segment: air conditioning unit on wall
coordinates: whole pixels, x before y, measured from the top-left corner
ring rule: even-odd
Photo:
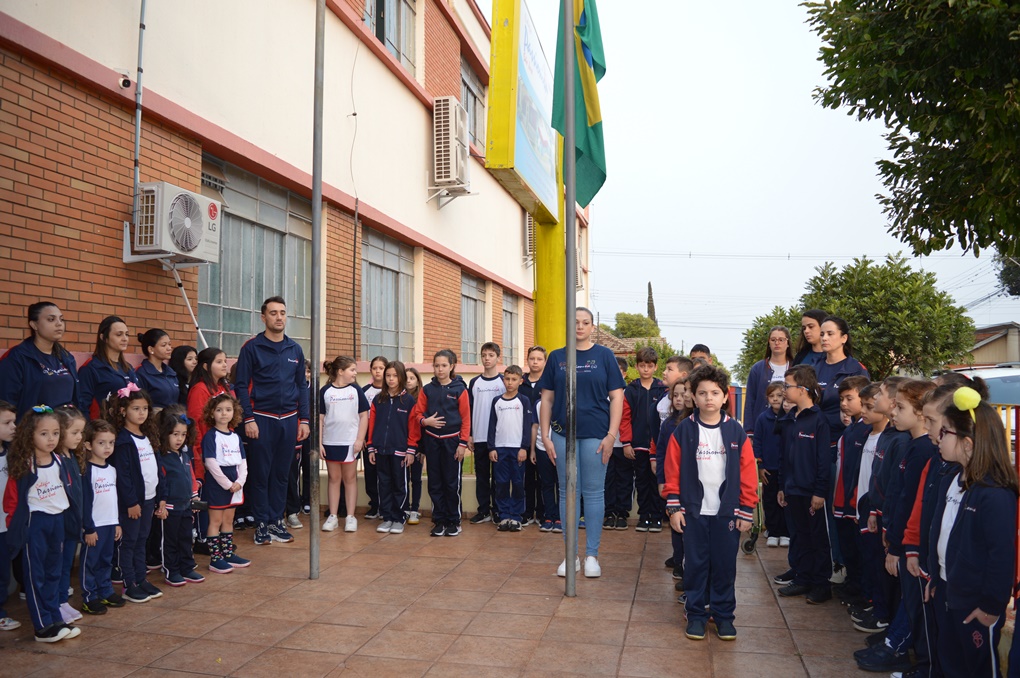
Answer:
[[[176,262],[199,262],[218,263],[220,249],[219,242],[222,208],[221,204],[202,195],[164,182],[154,182],[139,184],[138,212],[136,219],[134,237],[134,250],[143,253],[163,253]]]
[[[434,100],[433,116],[434,128],[434,152],[433,183],[435,188],[442,188],[451,194],[458,193],[466,193],[470,192],[468,124],[466,112],[455,97],[439,97]]]

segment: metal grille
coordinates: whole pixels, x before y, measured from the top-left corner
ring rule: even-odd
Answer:
[[[201,177],[201,184],[222,193],[226,186],[225,181],[210,174],[202,172]]]
[[[437,97],[434,103],[434,181],[438,186],[455,180],[454,163],[451,140],[453,132],[452,127],[454,123],[452,118],[455,101],[454,97]]]
[[[150,248],[157,246],[156,222],[156,193],[154,189],[143,189],[139,196],[135,227],[135,249]]]

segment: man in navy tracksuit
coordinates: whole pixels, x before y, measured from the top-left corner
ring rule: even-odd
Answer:
[[[242,407],[248,446],[249,484],[256,529],[254,538],[255,544],[267,544],[271,541],[290,542],[293,538],[286,529],[283,519],[286,507],[287,483],[295,446],[309,436],[309,392],[305,374],[305,358],[300,346],[284,334],[286,323],[286,304],[281,296],[268,298],[263,304],[261,317],[267,329],[244,344],[238,356],[235,390]]]
[[[618,458],[615,451],[612,466],[616,473],[614,486],[615,496],[606,501],[614,515],[626,517],[631,504],[631,486],[635,487],[637,493],[639,520],[635,530],[661,532],[665,506],[657,490],[656,473],[651,469],[650,452],[654,445],[658,415],[656,407],[666,392],[666,385],[652,375],[658,364],[658,353],[648,346],[638,350],[636,358],[640,378],[632,381],[624,391],[624,406],[620,431],[620,441],[623,446],[623,459]]]

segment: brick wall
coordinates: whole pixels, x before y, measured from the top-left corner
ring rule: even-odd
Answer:
[[[134,111],[97,95],[70,78],[8,50],[0,48],[0,346],[9,346],[26,336],[25,306],[40,299],[53,299],[62,309],[68,324],[64,340],[70,350],[91,351],[96,326],[103,317],[114,312],[124,317],[132,331],[161,326],[177,342],[190,341],[195,332],[172,276],[157,263],[127,264],[122,263],[123,221],[131,219]],[[199,190],[202,152],[199,143],[157,123],[143,119],[141,181],[165,180],[192,190]],[[197,271],[190,269],[181,271],[185,289],[193,305],[197,305]],[[139,350],[133,341],[131,351]]]
[[[502,349],[503,343],[503,320],[502,311],[503,289],[499,284],[492,283],[492,305],[491,309],[492,317],[492,341],[500,345]]]
[[[459,39],[440,9],[436,6],[436,2],[443,2],[447,0],[426,0],[424,13],[425,59],[424,85],[427,92],[434,97],[445,96],[454,96],[460,98],[461,67],[460,44]]]
[[[441,349],[450,348],[459,356],[461,343],[461,271],[457,265],[429,251],[425,251],[423,268],[424,304],[422,315],[424,319],[423,358],[424,362],[431,363],[434,354]]]
[[[326,307],[326,335],[324,359],[331,359],[339,355],[358,357],[360,350],[361,296],[361,247],[360,228],[356,234],[353,216],[332,205],[327,205],[325,241],[326,257],[325,295]],[[370,359],[361,355],[360,359]]]
[[[523,314],[524,332],[524,340],[525,344],[522,348],[522,359],[526,360],[525,351],[535,344],[534,321],[534,300],[523,298],[518,298],[521,305],[521,313]],[[549,346],[546,350],[552,350]]]

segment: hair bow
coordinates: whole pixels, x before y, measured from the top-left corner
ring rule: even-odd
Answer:
[[[958,389],[953,396],[953,402],[957,409],[969,412],[974,422],[976,423],[976,408],[981,404],[981,396],[976,390],[970,387],[965,386]]]
[[[181,414],[178,418],[180,422],[186,425],[186,426],[190,426],[193,422],[193,420],[189,418],[186,414]]]
[[[118,397],[123,398],[129,397],[131,393],[140,391],[141,390],[138,385],[133,382],[128,382],[125,387],[118,390],[117,393]]]
[[[46,405],[38,405],[31,408],[34,413],[39,414],[47,413],[51,414],[54,412],[53,409]]]

